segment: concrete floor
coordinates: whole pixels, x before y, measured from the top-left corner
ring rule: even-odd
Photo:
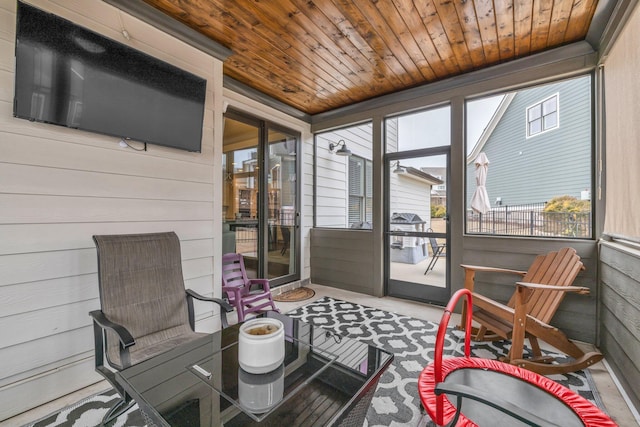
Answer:
[[[316,293],[312,299],[298,302],[277,302],[278,308],[283,312],[288,312],[319,298],[327,296],[406,315],[417,318],[435,322],[439,322],[442,314],[442,308],[391,297],[376,297],[319,285],[309,285]],[[640,418],[635,410],[630,409],[615,383],[614,379],[607,368],[605,360],[589,368],[596,383],[597,388],[609,414],[621,427],[640,426]],[[105,390],[110,386],[104,381],[66,396],[0,423],[0,427],[11,426],[21,426],[39,419],[74,403],[86,397]],[[455,313],[450,324],[455,324],[459,318]],[[230,324],[236,321],[234,312],[229,318]],[[444,259],[438,262],[444,264]]]

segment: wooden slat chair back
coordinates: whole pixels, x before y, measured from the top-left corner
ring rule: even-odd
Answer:
[[[571,286],[579,273],[583,268],[583,264],[580,259],[575,250],[571,248],[565,248],[557,252],[551,252],[547,254],[537,256],[525,275],[521,281],[529,283],[535,283],[559,286]],[[549,323],[566,294],[565,292],[559,292],[551,290],[539,289],[535,289],[531,291],[527,305],[527,313],[531,316],[545,323]],[[509,307],[515,307],[515,293],[511,298],[508,304]]]
[[[461,265],[465,270],[465,287],[472,292],[476,309],[473,314],[473,319],[480,326],[474,330],[476,340],[511,340],[510,353],[504,360],[542,374],[570,372],[585,368],[602,359],[602,355],[598,352],[586,353],[567,338],[563,332],[549,324],[568,291],[587,295],[590,289],[571,285],[584,267],[574,248],[564,248],[558,251],[537,256],[526,272],[501,268]],[[506,305],[493,300],[479,293],[474,289],[476,272],[498,272],[516,274],[523,278],[515,284],[515,292]],[[558,363],[550,357],[543,355],[537,339],[547,342],[576,360]],[[523,359],[524,337],[529,339],[532,348],[533,358]]]

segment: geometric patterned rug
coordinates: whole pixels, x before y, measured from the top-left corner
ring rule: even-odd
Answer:
[[[424,367],[432,361],[438,324],[431,322],[331,298],[324,297],[286,314],[287,315],[384,349],[394,354],[394,360],[380,380],[367,415],[365,426],[417,426],[422,417],[417,390],[417,378]],[[62,426],[85,427],[97,426],[105,413],[119,397],[110,389],[29,425],[29,427],[45,427]],[[575,391],[604,410],[602,403],[588,371],[579,371],[572,373],[548,376],[553,380]],[[495,359],[509,352],[508,342],[499,341],[488,343],[471,342],[473,356]],[[146,424],[135,405],[131,410],[116,419],[109,427],[141,427]],[[445,342],[446,355],[463,356],[463,334],[459,331],[450,329]]]
[[[416,426],[421,418],[420,405],[417,389],[417,379],[423,368],[433,360],[435,341],[438,324],[431,322],[331,298],[325,297],[286,314],[312,324],[384,349],[394,354],[394,359],[391,365],[381,378],[368,412],[366,426]],[[575,391],[604,410],[592,379],[587,370],[547,377]],[[507,354],[509,350],[509,343],[504,341],[472,343],[472,356],[494,359]],[[445,341],[445,355],[460,356],[464,355],[464,333],[450,328]]]

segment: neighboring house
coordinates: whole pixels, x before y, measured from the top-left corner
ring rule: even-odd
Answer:
[[[391,174],[391,207],[390,230],[395,231],[411,231],[426,232],[431,226],[431,211],[430,207],[432,190],[435,186],[441,185],[443,181],[421,170],[411,167],[403,167],[401,172]],[[425,239],[417,237],[402,237],[394,236],[391,243],[391,261],[404,263],[415,264],[427,258],[428,254]]]
[[[372,222],[373,190],[373,167],[371,159],[372,124],[363,124],[322,134],[316,137],[317,186],[316,201],[316,226],[336,228],[368,228]],[[391,194],[390,199],[390,211],[415,214],[429,221],[430,217],[432,189],[443,184],[442,180],[420,169],[412,167],[404,167],[400,161],[401,173],[390,173]],[[397,145],[397,121],[389,120],[386,145],[393,151]],[[328,150],[331,143],[336,143],[343,139],[352,154],[346,158]],[[397,162],[392,162],[392,170],[397,166]]]
[[[589,78],[578,78],[511,93],[506,95],[473,150],[467,158],[467,208],[470,209],[470,199],[476,187],[474,161],[480,152],[485,152],[490,162],[486,184],[492,207],[545,202],[556,196],[569,195],[578,198],[589,197],[591,186],[591,149],[592,143],[590,82]]]
[[[439,205],[446,206],[447,201],[446,198],[447,187],[446,184],[446,175],[447,171],[446,168],[440,167],[422,167],[421,170],[426,173],[442,181],[442,183],[437,185],[433,185],[431,192],[431,205]]]
[[[390,212],[395,213],[408,213],[417,215],[425,221],[425,230],[431,227],[430,223],[431,215],[431,201],[432,189],[443,183],[443,181],[419,169],[412,167],[402,167],[403,172],[399,173],[391,173],[390,178]],[[415,231],[425,231],[423,230],[412,230]]]
[[[315,195],[316,219],[316,227],[343,228],[349,228],[353,224],[359,222],[370,221],[371,204],[367,204],[372,198],[372,182],[370,173],[371,169],[371,151],[372,129],[371,123],[361,125],[322,134],[316,135],[316,185],[317,191]],[[343,139],[352,153],[350,157],[336,155],[329,150],[329,143],[336,143]]]

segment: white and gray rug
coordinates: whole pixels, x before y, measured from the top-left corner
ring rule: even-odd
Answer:
[[[394,354],[394,361],[381,378],[368,413],[366,426],[417,426],[422,417],[417,389],[417,378],[422,369],[433,360],[437,324],[394,313],[331,298],[324,297],[286,314],[332,331],[382,348]],[[117,399],[113,389],[84,400],[71,407],[29,425],[29,427],[44,427],[63,426],[86,427],[98,425],[102,417]],[[588,370],[549,377],[575,391],[604,409]],[[508,353],[509,342],[473,343],[472,351],[474,356],[495,359]],[[446,355],[463,355],[463,333],[451,329],[446,339]],[[143,418],[135,405],[131,411],[119,417],[111,426],[116,427],[144,426]]]
[[[423,368],[433,360],[436,335],[439,324],[352,303],[325,297],[287,314],[313,324],[384,349],[394,354],[394,361],[380,381],[367,416],[368,426],[416,426],[421,419],[420,404],[417,389],[417,379]],[[573,390],[603,408],[590,374],[586,370],[573,373],[549,376],[553,380]],[[507,354],[509,350],[509,342],[482,343],[472,342],[472,356],[494,359]],[[451,328],[445,342],[445,355],[464,356],[464,333]]]

